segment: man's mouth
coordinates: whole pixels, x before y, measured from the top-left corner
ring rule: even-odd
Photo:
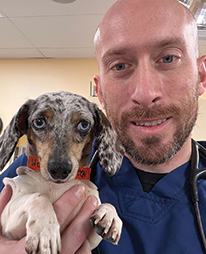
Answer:
[[[155,126],[159,125],[163,123],[167,120],[167,118],[163,118],[165,119],[150,121],[146,121],[136,122],[132,122],[137,126],[145,126],[147,127],[151,126]]]

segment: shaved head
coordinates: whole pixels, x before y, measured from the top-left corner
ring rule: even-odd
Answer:
[[[133,165],[144,170],[148,166],[147,170],[153,170],[152,165],[159,166],[162,170],[166,171],[165,163],[170,162],[178,153],[179,161],[187,160],[190,155],[190,135],[197,118],[198,106],[198,96],[204,92],[205,83],[201,81],[205,78],[204,58],[198,60],[198,39],[196,22],[191,12],[183,5],[176,0],[118,0],[106,13],[96,32],[94,40],[95,52],[99,67],[99,75],[95,76],[96,89],[99,100],[104,109],[113,127],[124,144],[127,153],[131,158]],[[173,160],[177,166],[179,164],[178,160]],[[182,151],[188,156],[183,156]],[[182,149],[185,143],[188,144]]]
[[[174,19],[178,16],[181,17],[181,21],[180,25],[183,24],[187,24],[192,27],[191,34],[192,32],[194,36],[196,56],[198,57],[198,38],[197,27],[195,19],[192,13],[182,4],[176,0],[119,0],[114,4],[113,4],[107,12],[99,25],[94,37],[94,47],[97,60],[99,60],[99,50],[101,49],[102,45],[101,45],[103,37],[107,35],[112,36],[111,29],[114,29],[115,24],[119,22],[124,20],[126,26],[126,22],[130,22],[131,26],[135,20],[141,17],[143,19],[147,19],[147,22],[153,22],[154,16],[160,16],[164,14],[164,13],[168,13],[168,17],[173,15]],[[159,11],[153,12],[154,9],[158,9]],[[151,16],[149,13],[150,9],[152,12]],[[170,21],[171,26],[174,24]]]

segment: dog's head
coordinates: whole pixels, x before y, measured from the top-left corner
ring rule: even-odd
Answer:
[[[40,163],[41,173],[44,178],[55,182],[64,182],[75,177],[79,167],[88,166],[94,138],[97,137],[98,149],[98,155],[100,163],[104,169],[110,176],[116,173],[121,166],[124,150],[114,131],[106,117],[96,104],[90,102],[82,96],[66,92],[57,92],[40,95],[36,100],[28,100],[18,111],[9,124],[0,138],[0,169],[2,169],[10,158],[20,137],[25,134],[27,135],[27,143],[26,152],[27,156],[32,156],[37,158]]]

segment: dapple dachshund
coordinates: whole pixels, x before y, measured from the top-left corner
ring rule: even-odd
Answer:
[[[17,172],[18,176],[12,179],[5,178],[3,183],[11,185],[13,192],[12,198],[5,208],[2,215],[1,220],[3,231],[3,235],[11,239],[19,239],[26,235],[26,244],[25,248],[28,253],[54,254],[61,253],[60,228],[52,205],[63,193],[74,185],[79,184],[83,184],[86,189],[86,194],[85,198],[79,205],[69,219],[66,225],[69,225],[80,209],[83,203],[89,195],[94,195],[98,198],[98,192],[96,186],[88,180],[81,181],[76,178],[80,167],[88,167],[92,148],[92,143],[95,137],[97,137],[99,162],[107,173],[111,176],[119,170],[123,158],[124,150],[109,122],[106,117],[96,104],[90,102],[82,96],[63,91],[44,94],[33,100],[28,100],[18,111],[9,124],[0,138],[0,167],[1,171],[10,158],[20,137],[25,134],[27,135],[26,155],[27,155],[30,167],[18,167]],[[88,236],[88,240],[92,250],[96,247],[102,239],[99,235],[112,243],[117,244],[121,235],[122,223],[116,212],[115,208],[109,204],[101,204],[99,199],[99,205],[91,219],[93,229]],[[39,171],[31,169],[33,164],[39,166]]]

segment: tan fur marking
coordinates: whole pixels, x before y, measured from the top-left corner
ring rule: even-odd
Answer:
[[[48,141],[43,143],[37,140],[36,143],[36,148],[38,152],[37,153],[38,159],[40,163],[41,173],[42,176],[46,178],[44,179],[50,179],[47,167],[47,164],[52,153],[52,145],[51,141]]]
[[[73,123],[77,122],[81,119],[81,115],[79,113],[75,113],[72,115],[71,122]]]
[[[50,110],[46,110],[44,113],[44,115],[47,117],[45,118],[52,119],[54,115],[53,111]]]

